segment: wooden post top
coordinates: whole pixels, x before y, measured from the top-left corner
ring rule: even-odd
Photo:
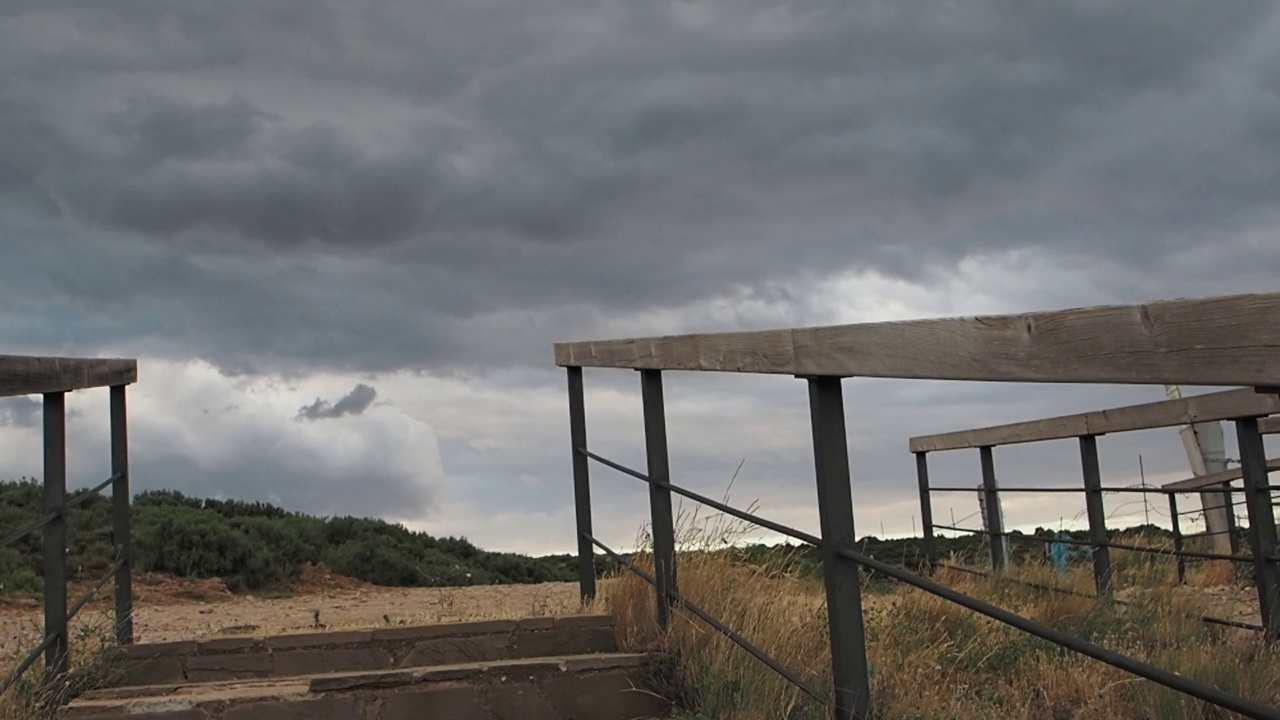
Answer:
[[[101,359],[0,355],[0,397],[71,391],[81,389],[132,384],[137,381],[137,361],[133,359]]]

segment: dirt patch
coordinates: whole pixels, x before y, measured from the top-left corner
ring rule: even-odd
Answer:
[[[267,634],[324,629],[386,626],[575,613],[579,606],[577,585],[572,583],[448,588],[380,588],[328,589],[278,598],[234,596],[215,602],[171,604],[143,603],[135,608],[137,634],[139,642],[203,637],[221,634]]]
[[[382,588],[331,573],[322,568],[309,569],[287,596],[259,596],[232,594],[219,580],[190,581],[171,577],[142,575],[135,578],[135,637],[139,643],[232,634],[269,634],[343,628],[356,628],[570,614],[581,611],[577,583],[482,586],[451,588]],[[42,613],[38,600],[0,606],[0,655],[8,655],[16,648],[39,642]],[[80,628],[91,628],[110,621],[113,603],[109,588],[86,608],[72,630],[73,640]]]

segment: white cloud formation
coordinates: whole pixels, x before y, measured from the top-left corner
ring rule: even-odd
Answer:
[[[174,489],[195,496],[265,500],[293,509],[325,514],[378,515],[393,520],[407,520],[435,512],[445,480],[434,429],[391,404],[378,404],[359,415],[349,415],[320,422],[295,422],[297,408],[318,395],[339,395],[353,384],[346,378],[314,376],[296,384],[277,379],[227,377],[205,362],[179,362],[140,358],[140,381],[128,390],[133,490]],[[72,392],[67,405],[81,413],[68,424],[69,473],[71,485],[90,485],[109,474],[107,395],[105,389]],[[0,433],[0,476],[42,475],[38,428],[7,429]]]

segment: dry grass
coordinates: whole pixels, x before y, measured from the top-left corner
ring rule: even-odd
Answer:
[[[1073,720],[1087,718],[1186,720],[1236,716],[1033,637],[913,588],[898,586],[889,592],[863,594],[876,717],[880,720],[947,718],[958,720]],[[1266,648],[1254,634],[1187,619],[1206,611],[1205,601],[1192,593],[1144,592],[1129,606],[1043,591],[952,571],[941,571],[937,580],[1050,626],[1259,702],[1280,702],[1280,652]],[[703,519],[681,514],[678,583],[684,596],[726,623],[825,692],[830,683],[825,598],[820,582],[798,578],[786,556],[753,566],[736,560],[731,553],[713,552],[743,528],[721,517]],[[627,649],[667,651],[677,662],[667,690],[698,720],[768,720],[827,717],[827,711],[697,618],[682,611],[665,634],[656,629],[652,587],[627,572],[610,586],[609,601]],[[1171,587],[1177,580],[1170,560],[1116,550],[1113,556],[1119,585],[1135,590]],[[1018,576],[1092,592],[1092,579],[1086,567],[1062,577],[1038,561],[1012,568]],[[1200,564],[1189,566],[1188,583],[1207,584],[1232,577],[1230,568]],[[1123,541],[1142,545],[1151,539],[1131,537]]]
[[[85,607],[69,626],[70,644],[70,673],[59,682],[50,683],[41,657],[0,699],[0,720],[52,720],[57,710],[65,700],[87,690],[107,686],[117,679],[118,667],[112,660],[111,650],[114,646],[114,613],[108,609]],[[31,649],[38,646],[43,636],[43,630],[37,622],[7,638],[0,654],[0,665],[7,673],[18,665]]]

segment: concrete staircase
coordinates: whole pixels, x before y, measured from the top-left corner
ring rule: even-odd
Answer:
[[[524,720],[629,720],[665,717],[672,708],[647,689],[657,661],[647,656],[618,653],[612,621],[606,616],[574,616],[460,623],[262,637],[226,637],[204,640],[135,645],[121,650],[124,679],[112,688],[88,692],[61,710],[61,720]]]

